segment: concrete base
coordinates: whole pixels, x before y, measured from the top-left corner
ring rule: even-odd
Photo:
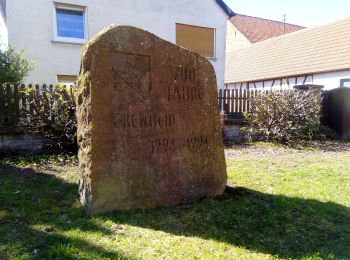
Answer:
[[[224,140],[226,141],[241,142],[247,139],[248,137],[248,135],[246,131],[241,129],[246,126],[246,124],[243,119],[227,119],[225,120],[224,121],[224,125],[223,132]]]
[[[17,155],[24,154],[33,154],[38,153],[44,150],[46,146],[52,144],[52,140],[25,134],[21,134],[18,133],[14,134],[4,134],[0,135],[0,156],[13,155],[13,154]]]
[[[239,125],[224,125],[224,140],[227,141],[231,141],[240,142],[246,139],[247,138],[247,134],[246,131],[240,129],[245,126]]]

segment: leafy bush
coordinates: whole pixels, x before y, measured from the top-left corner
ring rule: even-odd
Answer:
[[[276,141],[284,143],[292,143],[301,140],[309,140],[315,137],[318,132],[320,125],[321,101],[320,95],[313,91],[307,91],[289,90],[287,91],[280,91],[262,92],[252,97],[251,110],[249,114],[246,114],[247,121],[250,126],[249,132],[257,134],[258,139],[265,141]]]
[[[76,132],[77,128],[76,115],[75,92],[75,86],[67,87],[60,84],[57,84],[55,88],[50,89],[44,88],[40,90],[40,91],[32,88],[28,88],[24,91],[27,102],[27,107],[23,111],[24,115],[22,123],[22,126],[28,131],[42,135],[42,136],[54,139],[59,146],[72,150],[77,150]]]
[[[27,60],[24,55],[24,49],[17,50],[11,46],[2,51],[0,48],[0,84],[9,83],[20,83],[34,67],[32,62]]]

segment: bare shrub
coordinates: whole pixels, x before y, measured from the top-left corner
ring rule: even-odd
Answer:
[[[29,131],[55,140],[56,143],[61,147],[72,149],[76,149],[77,146],[76,137],[77,124],[76,119],[75,88],[74,86],[68,87],[58,84],[54,88],[50,89],[45,88],[39,91],[32,88],[28,88],[23,91],[27,102],[27,107],[23,111],[23,115],[21,125],[27,132]]]
[[[315,92],[311,90],[307,91],[291,90],[286,90],[284,91],[279,91],[261,92],[252,97],[251,108],[250,113],[245,115],[247,121],[250,126],[249,131],[257,135],[258,139],[265,141],[276,141],[284,143],[292,143],[301,140],[309,140],[315,137],[319,130],[320,124],[321,102],[321,97]]]

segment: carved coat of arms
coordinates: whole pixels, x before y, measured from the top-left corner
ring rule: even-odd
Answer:
[[[151,83],[151,65],[150,56],[135,54],[130,54],[118,53],[112,56],[114,56],[112,71],[114,80],[114,86],[116,90],[121,92],[126,89],[130,89],[132,91],[137,95],[143,99],[144,99],[150,96],[152,88]]]

